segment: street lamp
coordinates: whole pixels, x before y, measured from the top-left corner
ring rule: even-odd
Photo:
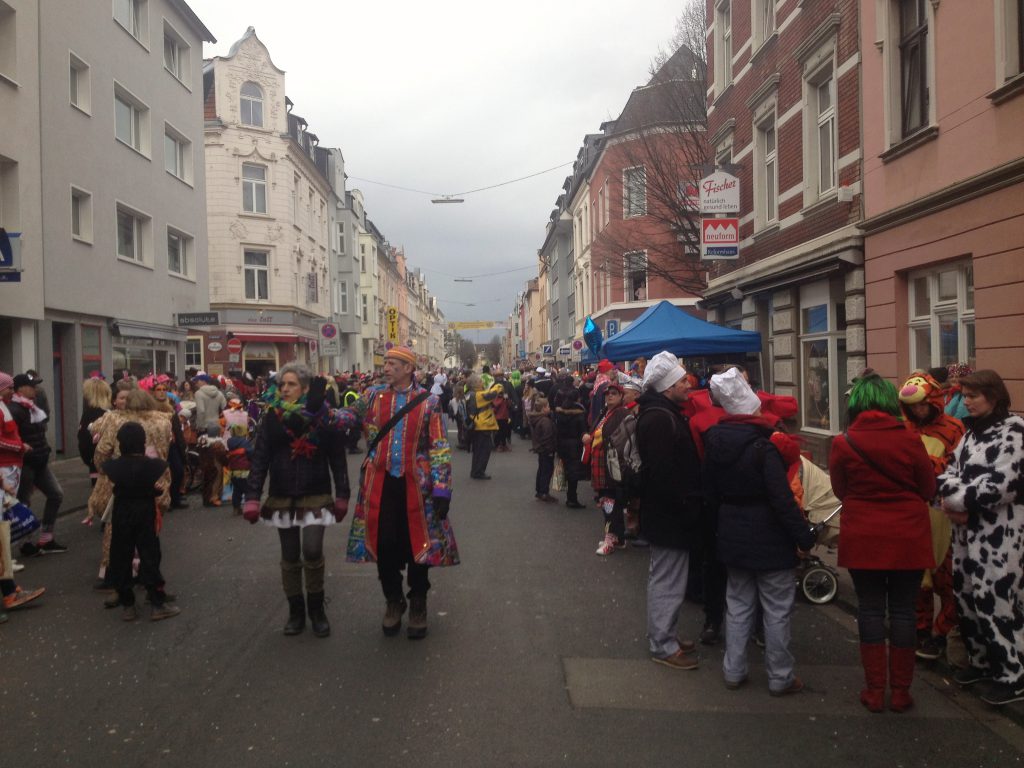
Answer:
[[[452,195],[444,195],[441,197],[432,199],[431,202],[434,204],[457,204],[464,203],[464,199],[455,197]]]

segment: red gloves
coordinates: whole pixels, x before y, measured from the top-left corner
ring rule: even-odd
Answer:
[[[348,510],[348,499],[344,498],[337,498],[334,500],[333,511],[335,521],[338,523],[342,522],[347,514]]]
[[[243,517],[251,524],[255,524],[260,519],[260,502],[257,500],[247,500],[243,506]]]

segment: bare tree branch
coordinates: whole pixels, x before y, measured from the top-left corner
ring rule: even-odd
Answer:
[[[661,279],[688,293],[702,294],[706,265],[700,261],[700,220],[696,205],[696,186],[714,157],[705,132],[707,117],[707,67],[704,41],[706,9],[703,0],[688,0],[677,20],[670,52],[660,51],[653,62],[650,83],[635,90],[609,135],[607,151],[620,152],[623,168],[644,167],[646,179],[646,213],[637,220],[611,219],[594,240],[595,269],[615,278],[626,278],[626,253],[647,252],[647,276]]]

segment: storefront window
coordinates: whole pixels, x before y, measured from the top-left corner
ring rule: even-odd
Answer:
[[[800,287],[800,347],[802,428],[836,433],[840,427],[843,407],[841,393],[847,377],[844,291],[841,277],[831,281],[821,281]]]
[[[113,372],[115,379],[120,377],[126,369],[132,377],[143,378],[151,373],[164,373],[171,369],[171,361],[174,356],[173,348],[160,341],[149,342],[153,346],[147,346],[147,340],[122,338],[114,341],[112,346],[113,360]]]
[[[92,373],[102,371],[101,327],[93,326],[83,324],[81,328],[82,378],[88,378]]]

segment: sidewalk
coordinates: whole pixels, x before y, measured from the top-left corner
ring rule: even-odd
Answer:
[[[51,460],[51,467],[64,492],[64,500],[60,512],[61,516],[80,511],[85,509],[91,490],[88,467],[78,458]],[[33,501],[33,510],[37,507],[41,510],[43,501],[42,495],[37,493]]]

